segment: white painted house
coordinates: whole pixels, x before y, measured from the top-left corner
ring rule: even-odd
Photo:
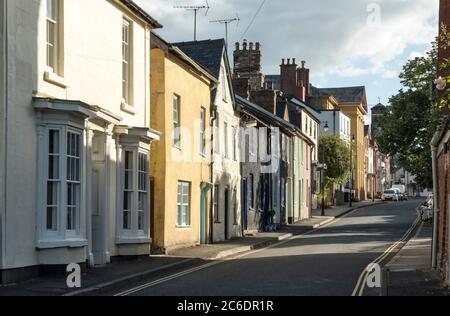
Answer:
[[[233,237],[242,236],[241,209],[241,174],[240,170],[241,154],[239,144],[240,115],[237,110],[231,79],[231,70],[228,58],[225,39],[175,43],[182,51],[209,71],[219,82],[217,88],[212,91],[212,100],[213,104],[212,123],[213,141],[211,145],[213,177],[212,182],[213,186],[211,226],[213,242],[223,241]]]
[[[35,276],[43,265],[64,265],[71,263],[103,264],[110,262],[112,257],[149,254],[150,245],[149,196],[149,174],[150,143],[159,139],[159,133],[150,129],[150,30],[161,25],[130,0],[0,0],[0,57],[0,283],[9,283]]]
[[[351,127],[351,118],[341,110],[337,109],[328,110],[322,109],[320,112],[319,117],[321,121],[320,130],[320,135],[330,135],[337,136],[343,140],[347,143],[351,142],[350,141]]]

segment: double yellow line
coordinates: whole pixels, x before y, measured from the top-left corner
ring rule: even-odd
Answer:
[[[416,219],[408,231],[404,235],[401,239],[392,245],[381,255],[377,259],[367,266],[367,267],[371,266],[375,264],[379,264],[385,259],[392,253],[401,245],[403,246],[409,239],[410,236],[418,224],[419,222],[419,218]],[[366,285],[368,275],[370,271],[366,267],[361,274],[353,291],[352,296],[362,296]]]

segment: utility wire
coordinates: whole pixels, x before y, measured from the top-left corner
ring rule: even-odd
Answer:
[[[263,0],[260,6],[252,19],[250,23],[244,32],[239,41],[241,41],[245,36],[252,25],[256,19],[263,7],[267,0]]]

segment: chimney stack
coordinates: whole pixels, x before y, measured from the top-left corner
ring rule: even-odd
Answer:
[[[310,95],[310,71],[309,69],[305,67],[306,61],[301,61],[302,67],[297,69],[297,75],[299,86],[303,86],[305,90],[303,97],[305,100],[306,98],[306,97]]]
[[[282,63],[280,66],[280,90],[287,94],[295,95],[296,94],[297,80],[297,66],[295,63],[295,59],[293,59],[293,63],[291,65],[291,60],[289,57],[287,60],[287,64],[284,63],[284,59],[283,58]]]

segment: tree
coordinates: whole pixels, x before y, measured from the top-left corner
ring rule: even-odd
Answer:
[[[327,188],[332,184],[344,185],[348,180],[350,167],[350,150],[346,142],[337,136],[322,136],[319,140],[319,160],[327,165],[325,180],[325,185]]]
[[[407,90],[401,89],[398,94],[390,98],[390,107],[380,122],[381,134],[376,138],[382,152],[396,157],[399,165],[416,176],[416,182],[423,187],[432,187],[432,172],[430,143],[439,120],[438,107],[434,105],[434,93],[431,88],[438,68],[437,55],[437,44],[433,43],[431,51],[426,56],[409,60],[405,65],[400,75],[401,82]]]

